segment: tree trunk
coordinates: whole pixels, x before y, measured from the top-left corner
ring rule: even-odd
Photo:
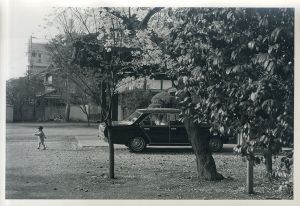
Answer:
[[[270,150],[264,150],[263,154],[265,159],[265,168],[267,173],[270,174],[272,173],[272,154]]]
[[[194,123],[192,119],[186,119],[185,121],[184,119],[184,124],[187,131],[190,142],[191,142],[194,153],[196,156],[197,170],[199,179],[212,180],[210,181],[225,179],[222,175],[217,172],[215,162],[212,156],[212,154],[209,148],[209,132],[207,128],[201,128],[198,124]]]
[[[90,127],[90,110],[91,104],[88,104],[88,110],[85,112],[87,112],[86,117],[87,115],[88,127]]]
[[[70,118],[69,120],[70,114],[70,104],[68,103],[66,104],[65,115],[65,121],[68,122],[69,122]]]
[[[111,120],[109,120],[108,123],[107,127],[108,135],[109,151],[109,177],[110,179],[114,179],[115,178],[114,175],[114,145],[112,141],[110,126],[111,126]]]
[[[102,117],[106,115],[104,111],[108,110],[107,109],[106,106],[107,108],[106,99],[107,95],[106,94],[106,85],[104,81],[102,81],[101,84],[101,114],[102,112],[101,116],[102,120],[101,118],[101,122],[105,120],[105,119],[106,118]]]
[[[90,127],[90,115],[89,114],[87,115],[88,127]]]
[[[246,190],[248,194],[252,194],[254,193],[253,182],[254,182],[253,179],[253,166],[254,164],[252,159],[248,160],[247,161],[247,170],[246,185]]]

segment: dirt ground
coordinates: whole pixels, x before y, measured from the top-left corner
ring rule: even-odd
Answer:
[[[36,149],[37,145],[37,138],[32,135],[39,124],[21,123],[7,124],[6,129],[6,199],[197,199],[201,200],[206,199],[292,199],[278,191],[279,183],[267,181],[264,177],[263,165],[255,166],[255,195],[249,195],[245,193],[246,164],[240,157],[228,152],[217,153],[213,155],[219,172],[227,178],[217,182],[201,181],[197,179],[195,160],[191,149],[165,148],[150,148],[141,154],[132,154],[125,148],[119,148],[115,150],[115,173],[116,179],[112,180],[108,179],[108,147],[102,147],[78,148],[75,135],[97,135],[97,126],[88,127],[84,124],[51,123],[43,124],[47,135],[46,144],[48,149],[44,151]]]

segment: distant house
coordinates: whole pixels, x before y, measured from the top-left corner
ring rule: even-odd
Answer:
[[[32,76],[38,77],[43,80],[45,90],[37,95],[38,98],[36,106],[36,119],[43,121],[64,118],[66,105],[66,95],[71,95],[76,93],[77,87],[73,82],[61,76],[57,75],[56,68],[53,63],[47,49],[47,44],[39,43],[32,43],[31,41],[28,51],[28,73]],[[122,119],[130,113],[132,109],[128,109],[128,107],[118,100],[118,96],[127,93],[128,95],[131,91],[138,90],[141,92],[146,91],[151,91],[151,96],[163,90],[169,90],[172,86],[172,81],[168,79],[162,74],[158,74],[153,78],[148,77],[135,79],[136,78],[126,78],[121,81],[117,90],[119,94],[114,98],[112,115],[114,120]],[[79,121],[86,121],[86,115],[77,108],[80,105],[71,105],[70,112],[70,120]],[[97,120],[100,119],[100,114],[101,110],[98,106],[91,104],[87,105],[87,107],[93,120]],[[128,49],[124,48],[122,54],[124,59],[130,60],[131,56],[129,55],[132,49]]]
[[[36,95],[37,98],[35,107],[35,115],[34,119],[40,121],[46,121],[53,120],[64,119],[65,115],[66,105],[66,90],[70,95],[76,93],[76,85],[71,81],[57,74],[57,69],[53,64],[50,54],[48,52],[46,43],[36,43],[30,42],[28,50],[28,71],[29,77],[36,77],[42,80],[44,86],[44,90]],[[79,109],[78,105],[70,105],[70,120],[79,121],[86,121],[86,115]]]
[[[44,43],[34,43],[30,42],[28,49],[28,63],[29,63],[28,67],[29,75],[34,75],[38,74],[47,70],[49,65],[51,64],[51,58],[46,48],[46,44]]]

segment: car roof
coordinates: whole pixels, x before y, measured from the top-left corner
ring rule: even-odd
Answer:
[[[145,113],[158,113],[156,112],[163,113],[179,113],[180,111],[179,109],[171,108],[146,108],[144,109],[137,109],[138,112]]]

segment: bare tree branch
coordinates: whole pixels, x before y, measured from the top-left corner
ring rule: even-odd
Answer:
[[[88,33],[89,34],[91,34],[88,27],[86,23],[86,20],[84,20],[81,14],[77,8],[73,9],[71,9],[76,17],[80,20],[83,25]]]
[[[140,29],[146,29],[148,25],[148,23],[151,17],[155,14],[163,9],[163,7],[154,7],[153,9],[149,10],[145,17],[144,18],[141,22],[140,25]]]
[[[147,14],[145,16],[142,21],[139,21],[136,17],[135,15],[130,15],[130,9],[129,12],[129,17],[122,15],[121,12],[114,10],[111,9],[107,7],[104,7],[107,12],[113,15],[118,18],[122,19],[124,24],[126,24],[128,29],[132,29],[134,30],[141,29],[143,30],[147,28],[149,20],[151,19],[151,17],[163,9],[163,7],[155,7],[149,10]]]

